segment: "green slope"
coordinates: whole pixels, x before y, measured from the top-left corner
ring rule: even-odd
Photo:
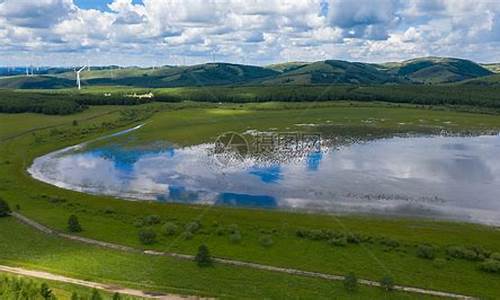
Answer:
[[[106,85],[121,85],[126,86],[149,87],[153,88],[158,87],[198,86],[211,85],[222,85],[243,84],[257,82],[262,79],[280,74],[277,71],[255,66],[221,63],[211,63],[199,65],[182,67],[168,67],[155,70],[150,69],[146,72],[139,75],[133,75],[128,77],[102,78],[87,79],[87,84]]]
[[[426,57],[406,61],[399,63],[381,65],[385,66],[388,73],[410,81],[414,83],[435,84],[455,82],[490,75],[493,73],[478,64],[468,60],[454,58],[432,57]]]
[[[334,60],[327,60],[309,64],[283,73],[275,78],[265,81],[266,84],[382,84],[392,82],[399,82],[399,79],[377,68],[372,64]]]
[[[73,80],[63,78],[59,78],[51,76],[12,76],[8,77],[0,77],[0,88],[17,89],[54,89],[71,87],[75,86],[75,81]]]
[[[290,62],[270,65],[265,67],[225,63],[210,63],[191,66],[164,66],[157,68],[144,68],[134,67],[120,68],[116,66],[96,67],[90,71],[86,70],[81,73],[83,85],[102,86],[128,86],[144,88],[232,85],[256,85],[260,84],[273,85],[347,84],[360,84],[364,85],[381,84],[439,84],[459,82],[495,74],[491,71],[499,66],[494,64],[483,66],[468,60],[454,58],[432,57],[424,57],[405,61],[380,64],[375,64],[334,60],[327,60],[310,63],[304,62]],[[25,89],[47,89],[71,87],[75,86],[75,74],[72,70],[63,73],[30,77],[22,76],[0,77],[0,88]]]

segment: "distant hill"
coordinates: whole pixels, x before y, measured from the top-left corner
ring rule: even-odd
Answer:
[[[275,71],[282,72],[288,72],[300,68],[312,63],[306,62],[286,62],[288,63],[284,63],[272,64],[265,67],[267,68]]]
[[[145,87],[155,88],[162,87],[196,86],[211,85],[229,85],[253,83],[266,78],[276,76],[279,72],[262,67],[222,63],[209,63],[200,65],[177,67],[167,67],[158,69],[136,70],[129,76],[116,76],[112,77],[109,75],[99,78],[91,78],[86,80],[86,84],[105,85],[115,85]]]
[[[475,86],[496,87],[500,87],[500,74],[495,74],[493,75],[487,76],[468,80],[460,82],[456,84],[462,85]]]
[[[71,87],[75,86],[75,81],[67,79],[43,75],[45,76],[18,76],[0,77],[0,88],[17,89],[55,89]]]
[[[434,57],[426,57],[409,60],[399,63],[381,65],[382,67],[386,67],[386,71],[391,74],[414,83],[433,84],[447,83],[460,81],[478,77],[492,75],[491,71],[483,67],[478,64],[468,60],[454,58]]]
[[[492,72],[496,73],[500,73],[500,63],[493,63],[489,64],[481,64],[481,66],[491,71]]]
[[[156,68],[147,68],[133,67],[121,68],[117,66],[92,67],[90,71],[86,70],[81,73],[83,85],[104,86],[127,86],[149,88],[201,86],[242,85],[313,85],[336,84],[372,85],[387,84],[442,84],[464,82],[475,79],[481,79],[490,80],[486,84],[496,79],[487,79],[500,65],[495,64],[481,65],[468,60],[454,58],[436,57],[425,57],[405,61],[377,64],[344,61],[340,60],[328,60],[309,63],[305,62],[292,62],[270,65],[265,67],[225,63],[211,63],[189,66],[164,66]],[[0,77],[0,88],[23,89],[55,89],[75,86],[75,74],[73,69],[46,69],[49,74],[33,76],[12,76]],[[472,81],[465,84],[476,84]],[[477,84],[483,82],[479,80]]]
[[[282,73],[275,78],[265,81],[264,84],[383,84],[392,82],[399,83],[400,81],[397,77],[386,72],[379,70],[375,65],[364,63],[352,62],[337,60],[326,60],[305,65]]]

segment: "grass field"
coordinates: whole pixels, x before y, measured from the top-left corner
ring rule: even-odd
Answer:
[[[139,247],[137,219],[157,214],[162,222],[174,222],[181,228],[197,219],[203,227],[190,239],[182,239],[180,233],[169,238],[159,234],[157,242],[147,248],[193,254],[201,243],[207,244],[212,253],[217,256],[335,274],[354,272],[360,277],[376,280],[387,274],[393,277],[396,283],[479,296],[486,299],[495,299],[500,295],[499,276],[479,271],[479,262],[450,258],[444,252],[449,245],[482,247],[493,252],[500,252],[500,230],[479,225],[418,219],[403,219],[357,216],[315,215],[285,212],[126,201],[112,198],[88,195],[59,189],[31,179],[25,171],[36,156],[143,122],[145,114],[135,113],[136,118],[123,119],[119,112],[85,121],[89,111],[69,117],[67,125],[23,135],[0,144],[0,195],[14,207],[19,204],[20,212],[42,223],[64,231],[69,214],[77,214],[84,229],[83,236]],[[317,106],[287,105],[287,110],[279,103],[208,106],[201,107],[185,104],[156,107],[156,112],[134,136],[141,142],[163,139],[183,145],[212,141],[217,135],[225,131],[265,130],[270,128],[285,129],[297,123],[314,123],[329,120],[335,125],[329,129],[349,135],[419,133],[435,133],[444,130],[459,134],[478,133],[500,129],[500,118],[496,116],[412,108],[383,104],[324,103]],[[35,245],[29,244],[30,238],[16,240],[17,236],[37,235],[11,220],[3,221],[1,260],[16,264],[24,264],[95,279],[122,281],[126,284],[141,283],[163,290],[192,292],[206,294],[209,290],[218,295],[281,298],[297,295],[306,298],[342,297],[342,290],[322,281],[223,267],[202,271],[187,262],[112,253],[100,249],[89,251],[86,247],[39,236]],[[330,230],[370,237],[372,242],[350,243],[343,247],[330,246],[326,241],[299,238],[296,234],[297,229],[316,230]],[[38,127],[46,121],[30,120],[29,115],[0,115],[0,121],[24,124],[22,129],[5,127],[1,132],[7,136]],[[417,257],[417,247],[423,244],[433,245],[438,262]],[[240,243],[232,243],[227,231],[236,225],[242,237]],[[263,235],[272,237],[274,244],[270,247],[262,247],[259,242]],[[369,296],[377,291],[367,289],[359,298],[383,297],[384,295]],[[90,264],[76,264],[74,257],[80,257]],[[398,246],[387,246],[387,240],[396,241]],[[76,127],[69,121],[76,118],[81,120]],[[150,226],[160,234],[161,224]],[[378,120],[368,125],[362,122],[371,118]],[[106,106],[91,113],[106,112]],[[37,255],[40,247],[49,249]],[[141,106],[138,111],[148,109]],[[225,233],[219,234],[221,227]]]
[[[391,299],[433,299],[429,297],[417,297],[402,293],[387,293],[379,289],[361,287],[357,292],[351,294],[345,291],[341,282],[336,283],[318,279],[305,278],[268,272],[219,265],[201,269],[193,262],[182,261],[164,257],[153,257],[136,254],[119,253],[99,248],[62,240],[35,232],[11,218],[0,220],[0,263],[9,265],[40,269],[73,277],[127,286],[148,291],[160,291],[181,294],[192,294],[206,296],[217,296],[222,299],[255,299],[259,298],[274,299],[372,299],[376,298]]]
[[[32,283],[38,288],[44,283],[48,285],[54,296],[59,300],[70,300],[74,293],[80,297],[84,299],[90,299],[93,292],[93,290],[89,288],[83,287],[77,285],[58,282],[57,281],[43,280],[35,278],[30,277],[7,274],[0,273],[0,281],[5,279],[12,280],[21,280]],[[99,295],[105,300],[111,300],[113,297],[113,295],[99,290]],[[140,298],[125,296],[121,295],[123,300],[139,300]],[[10,298],[5,298],[5,300],[10,300]]]

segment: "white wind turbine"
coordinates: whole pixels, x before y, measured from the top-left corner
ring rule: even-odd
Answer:
[[[76,81],[78,89],[79,90],[81,90],[81,86],[80,73],[86,69],[84,68],[88,68],[88,66],[86,65],[79,69],[80,70],[75,71],[76,73]]]

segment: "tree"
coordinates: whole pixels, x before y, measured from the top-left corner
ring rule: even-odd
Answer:
[[[392,291],[394,288],[394,281],[392,277],[388,276],[384,276],[380,281],[380,286],[386,291]]]
[[[40,295],[41,295],[43,299],[47,300],[54,299],[54,294],[53,296],[52,291],[47,284],[48,283],[42,283],[40,290]]]
[[[113,300],[121,300],[122,298],[120,294],[118,293],[114,293],[113,298]]]
[[[139,238],[140,242],[146,245],[148,245],[152,244],[156,242],[156,233],[151,229],[143,229],[139,231]]]
[[[81,232],[82,230],[81,226],[78,219],[76,215],[71,215],[68,220],[68,230],[71,232]]]
[[[9,206],[7,202],[1,198],[0,199],[0,217],[5,217],[10,215],[11,211]]]
[[[195,261],[197,262],[198,266],[203,267],[210,266],[212,263],[212,259],[209,252],[208,247],[205,245],[201,245],[200,247],[199,245],[197,256],[196,254]]]
[[[71,300],[79,300],[80,298],[76,292],[73,292],[71,298]]]
[[[354,273],[350,273],[344,277],[344,286],[347,291],[352,292],[356,290],[357,289],[358,281],[358,280]]]
[[[102,300],[102,297],[97,289],[94,289],[93,291],[90,299],[93,300]]]
[[[175,223],[171,222],[168,222],[164,224],[162,228],[162,231],[165,236],[171,236],[176,234],[177,232],[177,227]]]

